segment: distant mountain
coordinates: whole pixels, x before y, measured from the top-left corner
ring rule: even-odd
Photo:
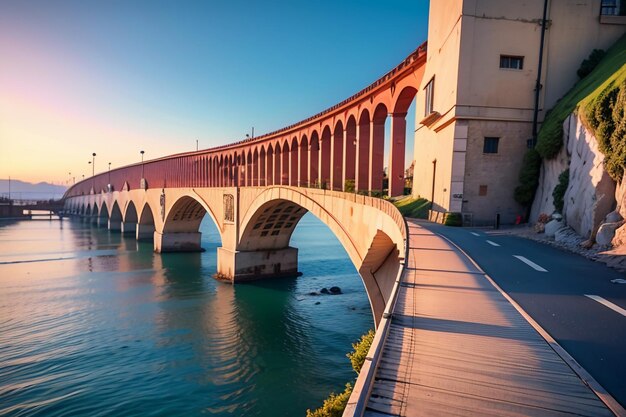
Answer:
[[[39,200],[58,199],[62,197],[67,188],[66,186],[50,184],[45,182],[42,182],[35,184],[13,179],[10,182],[10,193],[12,199],[25,200]],[[0,197],[8,197],[9,193],[9,180],[5,179],[0,179]]]

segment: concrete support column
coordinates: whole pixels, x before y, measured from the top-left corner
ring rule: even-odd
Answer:
[[[121,233],[127,235],[136,235],[137,223],[135,222],[122,222],[121,227]]]
[[[382,191],[384,154],[384,136],[385,124],[384,126],[384,120],[381,122],[376,122],[372,121],[370,124],[369,175],[369,180],[368,189],[370,192],[375,191]]]
[[[235,283],[266,278],[294,276],[298,275],[297,266],[298,252],[297,248],[289,247],[281,249],[277,249],[250,251],[235,251],[220,247],[217,254],[217,278]]]
[[[403,195],[404,189],[404,167],[405,153],[406,131],[406,113],[393,114],[391,118],[391,135],[389,155],[388,176],[389,185],[388,186],[388,192],[390,197]]]
[[[154,236],[155,228],[154,224],[137,224],[136,231],[136,240],[141,241],[149,241],[153,240]]]
[[[158,253],[171,252],[200,252],[202,249],[200,244],[201,240],[201,232],[169,232],[161,233],[155,230],[154,235],[154,251]]]

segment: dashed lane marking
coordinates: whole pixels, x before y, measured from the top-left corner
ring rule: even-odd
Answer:
[[[487,243],[495,247],[497,247],[501,246],[501,245],[490,240],[486,240]]]
[[[473,235],[478,237],[481,235],[475,232],[469,232]]]
[[[517,255],[513,255],[513,256],[539,272],[548,272],[547,270],[532,261],[528,259],[523,256]]]
[[[591,295],[585,294],[585,296],[601,304],[622,315],[626,317],[626,310],[607,300],[599,296],[595,295]]]

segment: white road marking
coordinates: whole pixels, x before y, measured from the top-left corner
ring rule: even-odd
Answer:
[[[490,240],[486,240],[487,243],[493,246],[498,247],[501,245]]]
[[[626,279],[616,278],[618,279],[614,279],[610,281],[611,283],[618,284],[626,284]]]
[[[480,234],[473,232],[469,232],[473,235],[479,237],[480,235]]]
[[[589,295],[585,294],[585,296],[597,302],[626,317],[626,310],[607,300],[599,296],[595,295]]]
[[[547,270],[537,264],[526,258],[522,256],[518,255],[513,255],[513,256],[531,267],[536,270],[542,272],[548,272]]]

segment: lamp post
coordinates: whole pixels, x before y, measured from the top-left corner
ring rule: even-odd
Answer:
[[[95,159],[96,153],[92,153],[92,177],[94,176],[95,172]]]
[[[140,151],[141,157],[142,170],[142,174],[141,176],[143,180],[144,176],[144,150],[142,150]]]

